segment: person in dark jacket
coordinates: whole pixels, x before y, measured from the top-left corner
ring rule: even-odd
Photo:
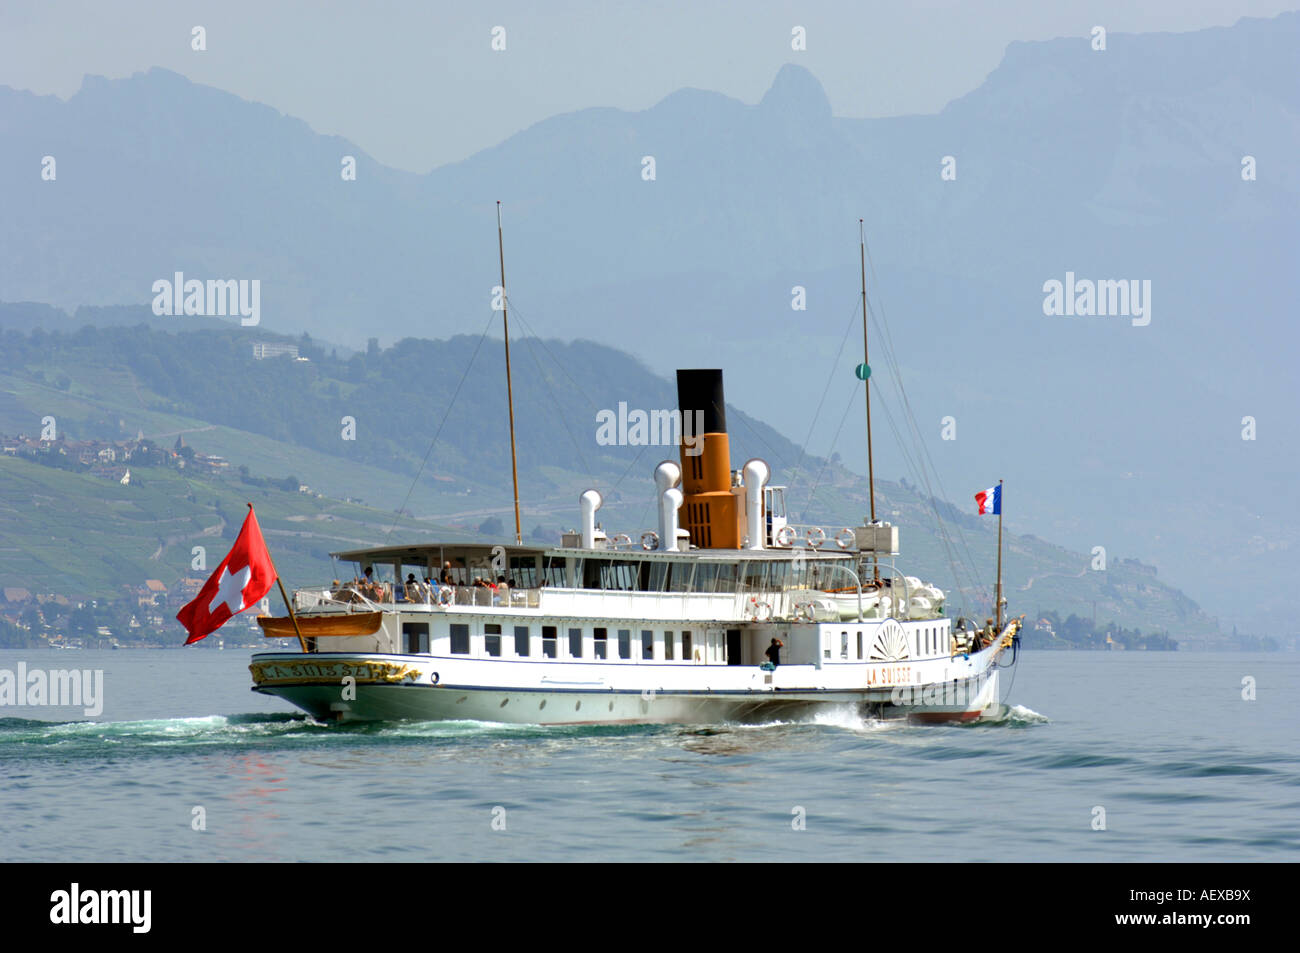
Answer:
[[[777,638],[773,637],[771,643],[764,653],[771,664],[775,667],[779,666],[780,662],[780,650],[783,646],[783,642]]]

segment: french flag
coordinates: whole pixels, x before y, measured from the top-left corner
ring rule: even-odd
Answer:
[[[979,515],[1000,515],[1001,509],[1002,487],[998,485],[976,493],[975,498]]]

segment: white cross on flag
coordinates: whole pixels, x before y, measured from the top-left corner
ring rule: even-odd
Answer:
[[[255,605],[264,597],[276,580],[276,574],[259,525],[250,504],[249,513],[231,550],[195,598],[178,613],[177,618],[189,633],[186,645],[200,640],[221,626],[236,614]]]

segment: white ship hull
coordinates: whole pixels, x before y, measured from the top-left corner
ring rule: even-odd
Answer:
[[[822,710],[851,706],[867,716],[928,722],[971,721],[998,707],[998,659],[1010,638],[973,655],[885,663],[839,664],[834,666],[782,665],[771,673],[752,666],[701,665],[664,672],[664,666],[617,666],[624,671],[610,674],[607,663],[576,666],[563,663],[467,660],[441,657],[347,653],[265,653],[253,656],[254,691],[279,696],[322,721],[464,720],[536,725],[758,722],[801,719]],[[671,675],[674,688],[660,686]]]

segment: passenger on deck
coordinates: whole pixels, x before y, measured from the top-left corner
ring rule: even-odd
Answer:
[[[765,652],[767,658],[774,668],[779,666],[780,662],[780,650],[783,646],[783,643],[779,638],[773,637],[769,646]]]
[[[978,647],[982,648],[992,644],[996,636],[993,619],[988,618],[978,640]]]
[[[455,585],[452,568],[450,561],[446,561],[440,574],[439,579],[440,583],[444,585]]]

